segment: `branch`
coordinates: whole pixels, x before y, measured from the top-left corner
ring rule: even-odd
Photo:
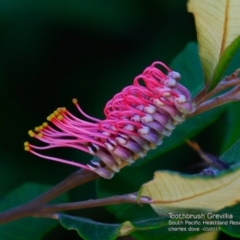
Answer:
[[[208,92],[208,86],[206,85],[193,99],[196,106],[200,105],[200,104],[209,99],[213,96],[222,91],[228,88],[236,86],[240,84],[240,78],[238,78],[239,72],[240,74],[240,69],[236,69],[230,76],[227,76],[223,79],[218,84],[212,91]]]
[[[6,223],[12,221],[25,217],[33,215],[38,208],[44,204],[50,201],[58,196],[75,187],[95,179],[99,177],[96,173],[85,170],[81,170],[74,173],[69,176],[64,180],[41,195],[30,201],[22,205],[18,206],[14,208],[1,213],[0,214],[0,224]]]
[[[207,92],[207,86],[204,86],[202,90],[198,93],[197,94],[193,99],[193,102],[197,105],[201,99],[203,99]]]
[[[210,92],[209,93],[205,93],[205,95],[200,96],[201,98],[199,99],[199,94],[197,97],[196,95],[195,101],[194,101],[196,105],[199,105],[205,101],[209,99],[218,93],[228,88],[236,86],[240,84],[240,78],[235,78],[237,79],[232,79],[231,81],[224,79]],[[197,98],[198,100],[196,100]]]
[[[45,205],[37,209],[36,214],[35,212],[34,216],[40,216],[43,214],[56,212],[63,211],[80,209],[87,208],[99,207],[102,206],[120,204],[124,203],[141,204],[148,204],[152,202],[152,200],[147,197],[143,197],[139,198],[137,197],[137,193],[132,193],[130,194],[122,195],[118,196],[114,196],[106,198],[93,200],[89,200],[78,202],[59,204]]]
[[[58,214],[56,213],[40,213],[35,215],[32,217],[42,218],[46,218],[50,219],[59,220]]]
[[[217,107],[229,102],[235,101],[239,101],[240,99],[240,85],[238,85],[231,90],[221,95],[209,100],[204,102],[196,108],[196,109],[193,113],[188,115],[187,117],[189,118],[196,115],[209,110]]]

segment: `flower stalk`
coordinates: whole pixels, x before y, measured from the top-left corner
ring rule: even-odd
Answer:
[[[230,76],[227,76],[221,80],[217,86],[211,91],[207,93],[206,87],[201,90],[193,99],[195,107],[196,108],[194,112],[190,113],[187,117],[188,118],[199,114],[220,106],[230,102],[239,101],[240,99],[240,78],[238,77],[240,72],[240,69],[236,69]],[[222,94],[218,94],[221,92],[225,90],[227,92]],[[226,90],[228,89],[230,88],[231,89],[227,91]]]

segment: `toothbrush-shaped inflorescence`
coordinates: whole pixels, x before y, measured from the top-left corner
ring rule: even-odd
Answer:
[[[35,131],[30,130],[29,135],[47,144],[43,147],[36,146],[26,142],[24,144],[26,150],[38,156],[43,158],[68,164],[93,171],[105,178],[110,178],[123,167],[132,163],[140,157],[144,157],[149,149],[152,149],[161,144],[164,136],[170,136],[172,131],[176,125],[184,121],[185,115],[192,112],[194,109],[190,94],[188,90],[177,81],[180,79],[180,74],[171,70],[171,69],[161,62],[154,62],[151,66],[146,68],[143,73],[135,78],[132,85],[126,87],[119,93],[114,96],[106,105],[104,109],[105,119],[102,120],[91,117],[84,113],[78,104],[77,100],[73,98],[73,102],[82,115],[89,119],[89,122],[80,119],[71,114],[66,108],[59,108],[50,115],[47,119],[50,123],[44,123],[40,126],[35,128]],[[84,151],[98,157],[100,161],[91,161],[91,163],[86,165],[71,161],[52,157],[40,154],[38,150],[44,150],[59,147],[69,147]],[[167,75],[157,68],[158,65],[162,66],[168,71]]]

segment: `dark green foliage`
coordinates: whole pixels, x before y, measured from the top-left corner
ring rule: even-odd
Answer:
[[[30,217],[0,225],[0,239],[9,240],[18,240],[35,239],[33,240],[41,239],[47,232],[58,224],[56,220],[40,218],[32,218]],[[25,184],[16,189],[8,194],[0,203],[0,212],[16,207],[38,196],[48,190],[51,187],[43,185],[31,183],[25,183]],[[64,195],[58,198],[54,201],[55,203],[68,201],[68,197],[65,193]]]
[[[91,115],[102,118],[104,104],[124,87],[131,84],[134,77],[143,71],[143,69],[156,60],[163,61],[182,74],[182,83],[189,87],[194,96],[203,85],[203,76],[197,54],[196,37],[193,16],[186,11],[186,0],[176,0],[164,1],[158,0],[138,1],[118,0],[120,1],[75,0],[71,1],[21,0],[16,1],[0,0],[0,111],[0,201],[0,211],[5,210],[31,199],[46,189],[43,184],[54,185],[77,169],[38,158],[23,151],[23,141],[30,140],[27,131],[41,124],[52,111],[61,106],[65,106],[75,114],[78,114],[71,102],[75,96],[84,110]],[[195,154],[184,142],[185,138],[195,137],[205,149],[219,155],[226,151],[239,137],[239,102],[201,115],[188,120],[176,129],[170,138],[166,138],[162,146],[150,153],[131,167],[126,167],[110,181],[101,180],[76,189],[70,192],[69,201],[78,201],[92,198],[109,196],[137,191],[143,183],[151,179],[154,171],[163,169],[187,172],[199,160]],[[133,235],[136,239],[159,239],[159,232],[162,231],[163,239],[170,239],[166,229],[159,227],[162,221],[149,206],[124,205],[77,211],[72,211],[70,215],[60,215],[60,223],[67,228],[71,228],[75,220],[86,232],[79,235],[95,240],[91,235],[95,233],[87,228],[94,225],[97,230],[99,226],[89,219],[106,224],[106,232],[97,233],[108,235],[109,239],[113,239],[122,223],[128,220],[133,222],[138,228]],[[45,234],[58,223],[54,220],[26,218],[0,227],[0,240],[21,240],[52,239],[50,234]],[[85,163],[91,159],[90,155],[67,149],[49,152],[53,155]],[[69,231],[54,233],[57,240],[68,239]],[[237,56],[232,62],[231,71],[239,67]],[[240,234],[224,227],[225,232],[234,235]],[[172,239],[182,239],[181,235],[172,235]],[[156,229],[143,231],[145,226]],[[38,184],[24,184],[26,182],[38,182]],[[75,234],[70,240],[79,239]],[[68,200],[62,197],[61,202]],[[235,212],[239,211],[236,205]]]

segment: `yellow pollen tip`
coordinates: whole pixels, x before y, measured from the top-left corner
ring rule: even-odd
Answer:
[[[52,115],[51,113],[47,118],[48,121],[52,121],[54,117],[53,113]]]
[[[77,104],[78,102],[79,101],[75,98],[73,99],[72,100],[73,104]]]
[[[30,147],[29,146],[25,146],[27,147],[24,147],[25,152],[26,151],[30,151]]]
[[[39,127],[34,127],[36,128],[33,130],[38,131],[41,129]]]
[[[42,125],[43,127],[47,127],[48,125],[47,121],[46,123],[45,121]]]
[[[57,116],[59,113],[58,109],[57,111],[56,109],[53,113],[54,116]]]
[[[31,130],[29,130],[28,133],[30,136],[30,137],[34,137],[35,135],[35,133]]]
[[[29,146],[29,142],[25,141],[27,142],[24,142],[24,147],[28,147]]]
[[[61,115],[57,116],[58,120],[62,120],[63,119],[63,115],[59,114]]]
[[[43,134],[41,133],[36,134],[38,135],[38,137],[42,138],[43,136]]]

